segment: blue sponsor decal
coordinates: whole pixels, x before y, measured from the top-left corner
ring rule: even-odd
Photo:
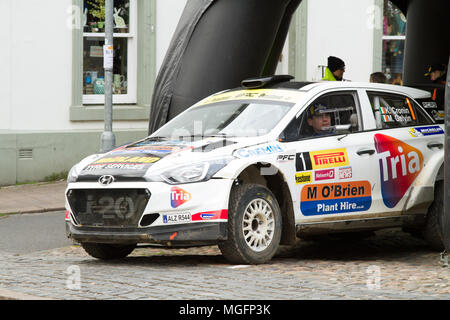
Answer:
[[[353,181],[355,182],[341,183],[319,184],[306,185],[302,188],[301,195],[300,209],[303,215],[308,216],[346,213],[350,212],[367,211],[371,206],[372,201],[371,192],[371,184],[367,181]]]
[[[278,145],[269,145],[267,146],[250,149],[241,149],[236,152],[239,157],[246,158],[253,156],[270,154],[274,153],[283,152],[282,146]]]
[[[200,216],[201,218],[206,220],[211,219],[215,217],[215,214],[201,214]]]
[[[411,134],[414,136],[419,136],[424,135],[422,136],[437,135],[444,134],[444,130],[439,126],[429,126],[425,127],[420,127],[411,129]]]
[[[372,198],[370,197],[353,198],[345,199],[336,199],[316,201],[311,201],[301,202],[301,211],[304,216],[309,216],[330,214],[349,213],[349,212],[366,211],[371,207]]]

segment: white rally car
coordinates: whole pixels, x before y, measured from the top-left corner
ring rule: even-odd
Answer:
[[[271,259],[280,244],[293,244],[297,239],[333,233],[356,232],[401,226],[406,231],[421,235],[436,249],[443,249],[438,221],[443,209],[443,184],[444,134],[443,125],[438,125],[415,100],[430,97],[428,92],[406,87],[364,83],[339,82],[300,83],[281,76],[243,81],[241,88],[221,92],[206,98],[179,115],[150,136],[107,153],[89,156],[73,167],[69,174],[66,195],[66,228],[68,236],[81,244],[91,256],[102,259],[123,258],[139,244],[170,246],[218,245],[224,256],[232,263],[264,263]],[[321,127],[314,126],[314,121],[324,121]]]

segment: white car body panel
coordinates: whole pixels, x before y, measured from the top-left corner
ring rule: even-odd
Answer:
[[[226,215],[205,214],[202,218],[194,221],[191,217],[197,217],[201,214],[228,210],[228,203],[233,184],[245,169],[262,164],[267,165],[259,168],[261,177],[279,174],[284,178],[289,190],[293,206],[295,225],[338,221],[400,216],[423,201],[428,203],[430,199],[421,199],[424,188],[433,188],[437,173],[443,162],[443,149],[430,148],[429,144],[443,144],[443,126],[430,124],[384,130],[378,129],[367,92],[372,91],[404,95],[412,99],[426,98],[431,95],[424,90],[389,85],[347,82],[321,82],[305,86],[296,91],[283,89],[243,90],[248,96],[240,96],[241,99],[254,99],[259,94],[264,93],[259,99],[267,99],[268,91],[278,95],[280,100],[296,103],[281,121],[267,134],[259,137],[229,138],[232,144],[206,152],[193,152],[192,149],[219,142],[225,138],[216,137],[190,143],[184,151],[175,152],[156,162],[147,171],[145,177],[158,176],[167,169],[181,165],[231,156],[235,158],[207,181],[172,185],[162,181],[146,182],[125,182],[115,183],[105,188],[147,188],[152,195],[142,216],[154,213],[161,214],[150,227],[191,223],[226,222]],[[333,92],[353,92],[357,100],[358,121],[363,131],[289,142],[279,142],[280,135],[294,117],[299,117],[313,101],[321,95]],[[74,182],[68,184],[67,190],[104,188],[97,182]],[[235,95],[236,91],[225,91],[204,99],[191,108],[195,108],[226,97]],[[173,214],[186,214],[191,220],[170,220]],[[89,164],[90,159],[80,162],[75,171],[79,172]],[[174,197],[182,197],[173,200],[174,190],[182,190]],[[74,211],[66,200],[67,211]],[[174,207],[173,201],[181,203]]]

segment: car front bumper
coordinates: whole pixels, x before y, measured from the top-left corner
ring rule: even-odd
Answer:
[[[227,222],[198,223],[144,228],[123,228],[119,229],[109,228],[83,227],[74,226],[70,221],[66,221],[66,233],[69,238],[81,243],[87,242],[100,243],[124,244],[129,243],[143,243],[179,246],[188,245],[203,245],[214,244],[227,239]]]
[[[156,243],[173,245],[180,244],[204,244],[215,243],[227,239],[228,199],[232,181],[227,179],[212,179],[205,182],[174,186],[164,183],[148,182],[131,182],[117,183],[105,188],[95,182],[71,183],[66,190],[66,232],[68,237],[78,242],[113,243]]]

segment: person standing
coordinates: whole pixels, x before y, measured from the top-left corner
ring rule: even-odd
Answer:
[[[325,69],[325,75],[322,79],[322,81],[343,81],[343,75],[345,71],[345,62],[341,59],[337,57],[331,56],[329,56],[328,59],[327,66]]]
[[[437,63],[430,66],[429,67],[424,75],[427,77],[429,76],[431,81],[436,84],[441,84],[445,85],[446,81],[447,73],[447,69],[445,65]]]
[[[436,102],[437,106],[444,109],[445,95],[445,87],[447,75],[447,67],[443,64],[437,63],[430,66],[429,67],[424,75],[424,76],[429,77],[432,82],[434,87],[431,92],[433,101]]]
[[[383,83],[383,84],[387,83],[387,79],[383,72],[375,72],[371,74],[370,77],[369,81],[372,83]]]

